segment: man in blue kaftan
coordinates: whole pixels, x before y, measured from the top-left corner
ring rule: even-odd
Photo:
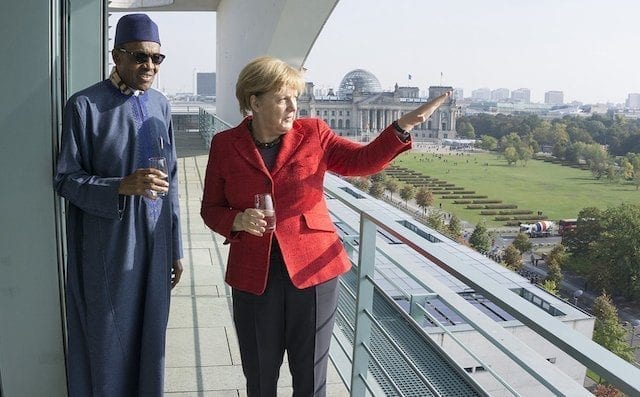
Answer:
[[[68,200],[67,223],[68,256],[67,261],[66,296],[68,339],[67,373],[70,396],[159,396],[163,395],[165,343],[171,288],[180,280],[182,251],[179,220],[177,165],[169,104],[165,97],[150,87],[165,55],[160,54],[160,41],[156,24],[144,14],[129,14],[118,21],[112,57],[116,65],[109,78],[77,93],[70,98],[64,109],[62,138],[54,183],[56,191]],[[167,173],[149,166],[149,158],[160,156],[167,158]]]

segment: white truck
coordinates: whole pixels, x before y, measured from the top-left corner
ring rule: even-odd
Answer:
[[[555,228],[555,223],[551,221],[539,221],[532,224],[520,224],[520,232],[528,234],[530,238],[543,237],[548,237],[553,235],[553,231]]]

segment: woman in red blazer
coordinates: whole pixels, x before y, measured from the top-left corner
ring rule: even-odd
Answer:
[[[211,143],[201,211],[204,221],[211,229],[225,237],[230,247],[225,281],[232,287],[234,323],[237,331],[248,396],[275,396],[279,371],[286,349],[293,380],[294,396],[324,395],[328,352],[337,300],[337,276],[347,271],[350,264],[329,215],[323,193],[324,173],[329,171],[344,175],[367,175],[379,172],[399,154],[411,148],[410,129],[424,121],[450,96],[449,92],[403,116],[388,127],[372,142],[365,146],[337,136],[322,120],[312,118],[296,119],[297,97],[305,87],[301,72],[275,58],[263,57],[251,61],[241,72],[235,88],[242,113],[248,116],[236,127],[215,135]],[[254,208],[254,194],[271,193],[278,221],[274,232],[266,232],[263,212]]]

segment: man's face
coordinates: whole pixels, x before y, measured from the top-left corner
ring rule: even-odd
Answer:
[[[160,54],[160,45],[155,42],[144,41],[142,42],[129,42],[122,45],[122,47],[126,52],[119,49],[113,49],[112,56],[118,73],[120,77],[126,85],[134,89],[145,91],[150,88],[159,70],[159,64],[154,64],[152,60],[152,55]],[[141,63],[137,63],[144,58],[139,55],[139,53],[150,55]]]

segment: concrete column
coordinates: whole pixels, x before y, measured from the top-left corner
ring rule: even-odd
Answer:
[[[240,70],[252,59],[265,54],[277,57],[286,61],[295,67],[302,67],[319,33],[339,0],[317,0],[310,2],[303,2],[296,0],[273,0],[269,1],[255,0],[220,0],[217,11],[216,76],[217,97],[216,112],[220,118],[232,124],[238,123],[241,119],[235,95],[235,84]],[[304,30],[300,26],[300,21],[304,21]]]

